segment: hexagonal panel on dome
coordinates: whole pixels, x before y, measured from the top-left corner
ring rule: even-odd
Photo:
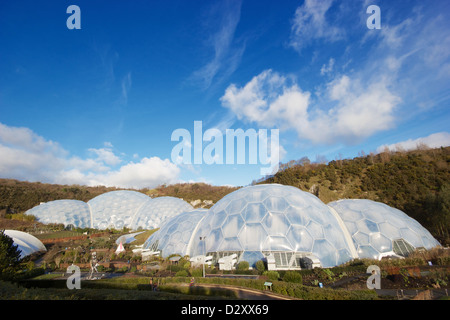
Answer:
[[[229,238],[233,237],[240,232],[244,224],[244,220],[240,214],[236,214],[238,215],[231,215],[226,218],[226,221],[224,221],[224,225],[222,227],[223,234],[225,238]]]
[[[289,221],[284,214],[276,212],[271,212],[269,211],[268,213],[263,219],[262,223],[264,227],[268,230],[272,230],[271,234],[277,236],[285,236],[290,226]]]
[[[266,214],[267,213],[267,209],[264,205],[263,203],[251,203],[247,204],[245,209],[242,215],[248,224],[249,223],[260,223]]]
[[[280,197],[269,196],[269,197],[265,199],[263,203],[270,212],[284,212],[289,205],[289,204],[284,198]]]
[[[312,252],[312,248],[314,239],[311,235],[306,227],[300,226],[291,226],[291,227],[287,235],[287,239],[290,241],[291,245],[294,249],[294,251],[303,252]]]
[[[421,247],[429,249],[440,245],[426,229],[421,226],[418,222],[399,210],[382,203],[363,199],[354,199],[352,200],[341,200],[332,202],[327,204],[337,212],[343,221],[351,235],[360,258],[370,258],[379,259],[383,256],[396,253],[393,246],[394,241],[403,240],[417,248]]]
[[[246,223],[243,228],[239,231],[238,237],[242,245],[242,248],[236,248],[235,250],[239,249],[244,250],[256,251],[259,250],[264,250],[263,245],[264,241],[269,237],[267,232],[261,223]]]
[[[27,214],[35,216],[39,222],[47,224],[52,223],[64,224],[65,226],[72,225],[76,227],[85,228],[91,226],[91,214],[88,206],[85,202],[77,200],[57,200],[43,203],[25,212]]]

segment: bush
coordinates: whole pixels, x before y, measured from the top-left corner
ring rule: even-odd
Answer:
[[[203,269],[201,268],[196,268],[191,270],[191,275],[194,277],[202,277],[203,275]]]
[[[115,272],[120,273],[124,273],[128,272],[128,267],[126,266],[123,267],[117,270],[115,270]]]
[[[300,273],[293,271],[287,271],[283,277],[283,281],[288,282],[297,283],[302,284],[303,283],[302,276]]]
[[[265,271],[263,274],[263,275],[268,277],[269,279],[269,280],[273,281],[277,281],[280,277],[279,273],[276,271],[271,270],[269,271]]]
[[[242,261],[237,264],[236,269],[239,271],[245,271],[249,269],[249,263],[246,261]]]
[[[175,276],[178,277],[186,277],[188,276],[188,272],[185,270],[181,270],[177,272],[176,272]]]
[[[264,261],[260,260],[256,262],[255,266],[257,270],[261,273],[263,273],[265,270],[265,265]]]

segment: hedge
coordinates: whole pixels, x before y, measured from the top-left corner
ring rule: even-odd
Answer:
[[[300,299],[311,300],[373,300],[378,298],[377,293],[373,290],[357,290],[329,289],[305,286],[301,284],[281,281],[272,281],[272,292]],[[183,286],[178,286],[175,284],[187,284],[191,282],[191,277],[174,277],[156,278],[153,278],[153,284],[158,284],[161,291],[174,292],[182,294],[205,295],[230,297],[234,297],[231,290],[224,288],[210,288]],[[111,289],[134,290],[150,290],[150,277],[140,277],[138,278],[123,278],[107,279],[92,281],[82,281],[81,287],[89,289]],[[264,284],[265,280],[239,279],[219,278],[206,278],[200,277],[195,279],[195,284],[218,284],[249,288],[251,289],[264,290]],[[63,288],[67,285],[65,280],[30,280],[28,281],[21,281],[21,284],[28,288],[32,287],[49,288]]]

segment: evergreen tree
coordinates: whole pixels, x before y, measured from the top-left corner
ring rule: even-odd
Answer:
[[[18,271],[20,267],[20,255],[21,251],[19,250],[17,245],[15,245],[12,238],[5,234],[2,229],[0,232],[0,279],[8,279],[12,278],[16,271]]]

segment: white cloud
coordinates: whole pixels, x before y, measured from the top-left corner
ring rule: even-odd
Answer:
[[[138,162],[128,162],[117,168],[115,167],[124,161],[114,153],[110,142],[105,142],[105,147],[97,149],[93,148],[87,150],[96,156],[84,159],[77,156],[72,156],[57,143],[46,139],[38,135],[28,128],[11,127],[0,123],[0,177],[31,181],[36,181],[62,184],[99,185],[134,188],[154,187],[161,184],[175,182],[181,170],[168,160],[164,160],[157,157],[144,158]]]
[[[426,146],[430,148],[434,148],[445,147],[450,146],[450,133],[446,132],[440,132],[438,133],[432,134],[428,136],[415,139],[411,139],[393,144],[387,145],[383,145],[377,148],[377,152],[382,152],[387,149],[391,151],[395,151],[406,150],[404,151],[414,150],[421,146]]]
[[[334,42],[342,39],[344,35],[344,30],[335,26],[329,24],[326,19],[326,15],[332,5],[334,0],[325,0],[321,1],[313,0],[305,0],[304,4],[296,9],[295,15],[293,21],[292,21],[290,45],[297,50],[300,51],[311,43],[314,39],[322,39],[327,41]]]
[[[347,76],[343,76],[329,86],[331,100],[337,101],[337,105],[329,111],[327,119],[329,140],[334,135],[339,138],[351,143],[368,137],[378,132],[392,128],[395,122],[394,112],[396,107],[402,100],[391,92],[386,84],[383,80],[366,85],[361,84],[359,79],[351,79]],[[318,119],[319,122],[324,120]]]
[[[276,126],[290,127],[296,123],[290,123],[306,116],[306,110],[309,103],[309,98],[310,94],[301,92],[296,84],[290,86],[288,82],[289,79],[271,70],[266,70],[256,76],[244,86],[240,89],[233,84],[226,89],[225,94],[221,98],[222,105],[229,109],[236,115],[239,120],[244,120],[258,123],[259,125],[271,127]]]
[[[324,64],[321,69],[321,75],[324,75],[332,72],[334,67],[335,60],[332,58],[331,57],[327,65]]]
[[[214,80],[220,76],[225,78],[233,73],[237,67],[244,51],[244,46],[234,48],[233,44],[235,32],[240,19],[241,1],[223,1],[214,5],[207,19],[205,30],[207,32],[214,28],[212,36],[206,35],[208,47],[212,47],[214,52],[213,58],[198,70],[194,71],[189,80],[194,82],[204,89],[209,88]]]
[[[353,79],[345,75],[328,83],[323,96],[317,99],[320,103],[313,100],[311,93],[303,91],[292,78],[283,76],[271,70],[265,70],[241,88],[231,84],[227,89],[221,99],[222,105],[235,113],[238,119],[258,124],[259,126],[276,127],[282,130],[293,130],[297,131],[299,138],[308,140],[315,143],[332,143],[343,140],[348,143],[354,143],[377,132],[391,128],[394,124],[394,109],[400,103],[400,99],[390,92],[384,79],[366,84],[358,78]]]
[[[108,148],[99,148],[101,149],[89,148],[88,151],[89,151],[97,156],[96,160],[104,163],[108,165],[114,166],[117,165],[123,161],[119,158],[119,157],[115,155],[110,147],[106,147]]]
[[[163,160],[157,157],[152,157],[150,158],[144,158],[138,163],[131,162],[121,167],[115,171],[111,171],[102,175],[97,175],[92,178],[91,184],[97,184],[94,179],[98,179],[98,184],[103,184],[107,186],[119,186],[131,188],[142,188],[156,186],[165,183],[173,183],[177,180],[180,170],[177,166],[167,159]]]
[[[34,152],[49,152],[55,154],[64,154],[65,152],[59,145],[58,143],[48,140],[46,140],[33,132],[30,129],[22,127],[10,127],[0,123],[0,142],[6,145],[12,145],[20,149],[24,149],[31,150]]]
[[[130,72],[125,76],[124,76],[121,82],[122,95],[122,99],[123,99],[125,104],[127,103],[128,99],[128,94],[131,88],[132,81],[131,77],[131,73]]]

